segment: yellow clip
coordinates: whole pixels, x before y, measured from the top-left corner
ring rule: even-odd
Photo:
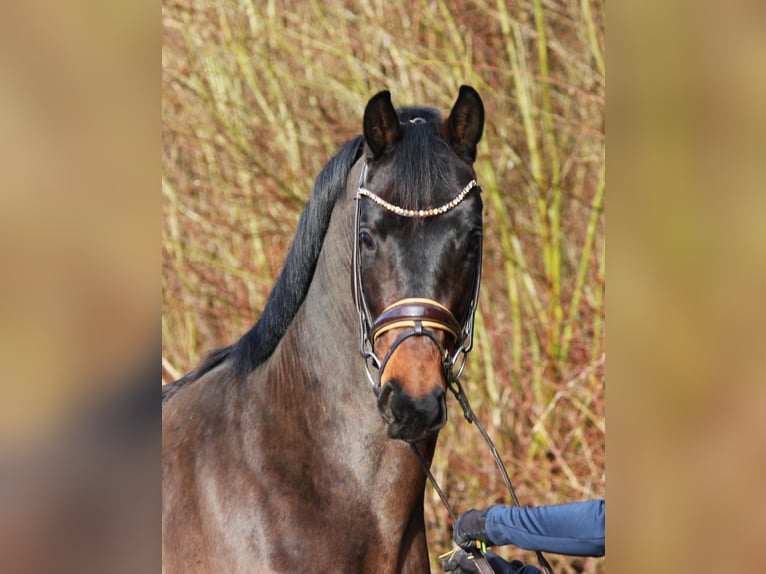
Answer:
[[[486,554],[487,550],[486,542],[478,540],[476,540],[476,545],[478,549],[483,553],[481,554]]]

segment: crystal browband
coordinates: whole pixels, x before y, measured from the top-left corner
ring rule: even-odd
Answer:
[[[439,207],[419,210],[406,209],[392,204],[383,199],[374,193],[364,188],[360,187],[357,192],[357,199],[361,196],[367,197],[380,206],[391,212],[401,216],[415,218],[424,218],[443,214],[452,209],[461,203],[472,189],[478,185],[475,179],[470,181],[458,195],[449,202]]]

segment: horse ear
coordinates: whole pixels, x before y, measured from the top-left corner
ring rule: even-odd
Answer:
[[[460,87],[458,97],[443,127],[443,135],[445,139],[460,156],[472,163],[476,160],[476,147],[483,133],[484,117],[484,109],[482,101],[478,93],[470,86],[464,85]]]
[[[373,158],[377,158],[399,140],[401,136],[401,128],[398,116],[391,101],[390,92],[386,90],[380,92],[371,98],[366,107],[364,114],[364,133],[365,139],[373,154]]]

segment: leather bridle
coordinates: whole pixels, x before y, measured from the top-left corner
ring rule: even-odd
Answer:
[[[421,218],[438,216],[456,207],[474,189],[479,189],[476,180],[471,180],[453,200],[439,207],[423,210],[408,210],[389,203],[364,187],[367,166],[364,162],[360,172],[355,199],[354,227],[355,231],[352,266],[353,270],[354,297],[359,325],[359,350],[364,358],[367,378],[376,396],[380,395],[382,374],[388,361],[396,350],[406,339],[416,336],[425,336],[433,342],[439,351],[446,382],[457,381],[464,370],[467,356],[473,345],[473,330],[475,314],[478,301],[482,261],[480,244],[478,261],[471,301],[463,323],[459,322],[447,307],[435,300],[426,298],[403,298],[389,305],[377,317],[373,317],[365,298],[362,283],[360,245],[359,239],[361,203],[364,197],[385,209],[402,217]],[[375,341],[383,334],[394,329],[403,329],[388,349],[382,361],[375,353]],[[440,330],[445,336],[443,345],[437,334]],[[372,369],[377,370],[377,377],[373,374]]]

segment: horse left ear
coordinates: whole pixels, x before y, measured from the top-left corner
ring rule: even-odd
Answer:
[[[443,136],[458,154],[472,164],[476,158],[476,147],[483,133],[484,117],[484,109],[482,101],[478,93],[470,86],[464,85],[460,87],[458,98],[443,126]]]

